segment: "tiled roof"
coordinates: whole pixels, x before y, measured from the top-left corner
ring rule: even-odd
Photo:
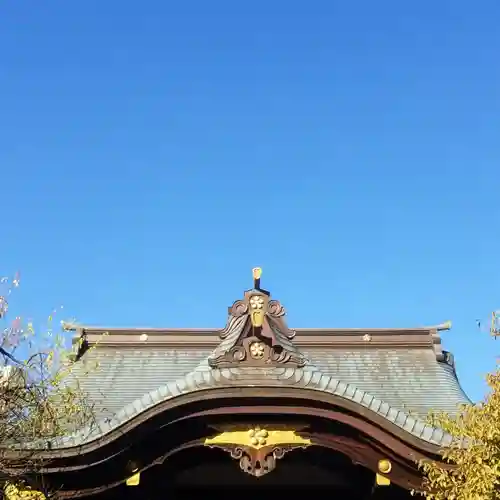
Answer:
[[[313,365],[326,374],[348,383],[385,401],[395,408],[424,417],[432,410],[454,412],[460,404],[470,402],[458,383],[453,368],[445,362],[436,362],[434,353],[429,349],[418,349],[395,348],[373,350],[363,349],[344,351],[336,349],[331,351],[311,349],[304,353]],[[74,374],[84,373],[85,367],[98,366],[89,376],[80,376],[80,384],[90,395],[101,418],[110,418],[128,404],[165,384],[182,378],[194,370],[212,351],[176,350],[158,347],[153,349],[145,347],[141,349],[133,348],[119,349],[106,347],[92,350],[73,369]]]
[[[83,429],[54,443],[54,447],[72,447],[92,441],[104,435],[155,405],[186,393],[227,386],[245,386],[259,378],[263,387],[293,386],[332,394],[357,403],[383,417],[413,435],[429,443],[444,446],[451,440],[442,431],[426,425],[423,418],[430,410],[456,411],[458,405],[469,402],[456,379],[453,368],[444,362],[437,362],[432,349],[360,349],[356,351],[325,351],[312,349],[305,353],[311,361],[303,368],[283,366],[264,370],[257,368],[211,368],[208,363],[209,351],[151,349],[146,347],[142,349],[132,348],[120,349],[104,348],[91,350],[74,368],[74,374],[96,404],[100,424],[91,431]],[[86,365],[99,364],[95,374],[81,376]]]
[[[88,394],[96,409],[99,424],[91,429],[81,429],[53,443],[53,448],[78,446],[98,439],[160,404],[186,394],[227,387],[236,388],[254,387],[299,389],[310,392],[312,400],[320,392],[359,406],[360,413],[366,409],[423,441],[438,446],[445,446],[452,440],[445,433],[426,424],[425,417],[431,410],[455,413],[461,404],[470,403],[460,386],[449,358],[441,349],[438,331],[449,328],[448,324],[426,328],[390,330],[303,330],[296,338],[284,321],[285,310],[278,301],[270,300],[269,293],[261,290],[257,281],[254,289],[247,291],[243,300],[236,301],[230,309],[227,326],[219,332],[220,339],[211,331],[194,330],[110,329],[101,344],[85,352],[73,367],[73,375]],[[92,345],[106,329],[92,328],[77,328],[86,345]],[[257,343],[269,357],[258,360],[249,349]],[[85,374],[96,365],[96,371]]]
[[[377,348],[379,349],[317,350],[309,350],[307,354],[311,362],[325,373],[352,384],[361,390],[383,400],[395,408],[424,417],[432,410],[455,413],[461,404],[470,403],[459,383],[453,366],[445,362],[437,362],[433,350],[425,348]]]

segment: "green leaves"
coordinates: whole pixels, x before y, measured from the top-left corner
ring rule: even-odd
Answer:
[[[437,463],[429,461],[423,461],[419,465],[425,474],[426,480],[423,493],[428,499],[435,500],[453,499],[458,500],[500,500],[500,368],[495,373],[488,375],[487,381],[491,391],[483,403],[476,405],[465,405],[455,417],[444,413],[431,414],[428,419],[431,424],[441,428],[450,434],[453,438],[452,446],[442,451],[444,461],[455,465],[453,469],[443,469]]]

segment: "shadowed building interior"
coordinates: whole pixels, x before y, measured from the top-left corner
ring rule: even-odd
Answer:
[[[332,495],[348,495],[352,498],[409,499],[411,490],[420,488],[423,480],[417,464],[423,458],[440,462],[441,450],[451,443],[451,436],[425,422],[430,410],[457,411],[460,404],[469,403],[457,379],[452,356],[441,348],[440,331],[450,328],[450,324],[406,329],[290,329],[286,323],[284,307],[260,286],[260,269],[254,269],[254,286],[230,307],[226,326],[220,330],[117,329],[113,328],[75,327],[78,349],[72,372],[95,406],[97,422],[44,445],[40,452],[46,462],[43,483],[60,498],[127,499],[148,499],[203,494],[209,489],[222,494],[249,489],[263,495],[287,488],[329,490]],[[99,368],[87,375],[88,367],[97,363]]]

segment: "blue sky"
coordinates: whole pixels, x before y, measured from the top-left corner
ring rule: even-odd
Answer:
[[[408,327],[454,320],[454,329],[443,334],[444,347],[455,353],[459,377],[473,400],[485,394],[484,374],[494,368],[500,345],[475,326],[476,317],[487,320],[491,311],[500,307],[499,222],[500,41],[498,1],[351,1],[186,1],[5,0],[0,7],[0,179],[3,203],[0,254],[0,275],[21,271],[22,283],[12,300],[13,311],[43,321],[52,309],[64,304],[64,312],[84,323],[114,326],[223,327],[227,308],[251,283],[251,267],[263,266],[263,285],[287,306],[291,327]]]

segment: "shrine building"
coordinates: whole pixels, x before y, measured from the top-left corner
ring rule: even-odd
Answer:
[[[470,403],[458,381],[452,356],[441,348],[440,331],[450,329],[450,323],[427,327],[396,329],[289,329],[284,307],[260,286],[260,269],[254,269],[254,286],[229,308],[227,323],[221,331],[202,329],[182,330],[78,327],[74,335],[81,340],[72,371],[95,406],[96,421],[48,444],[41,453],[46,461],[43,478],[59,498],[86,498],[90,500],[178,498],[200,491],[251,491],[259,495],[283,488],[330,490],[331,498],[369,499],[405,499],[423,483],[418,463],[422,458],[441,462],[441,451],[451,443],[451,437],[425,420],[430,411],[457,412],[460,405]]]

